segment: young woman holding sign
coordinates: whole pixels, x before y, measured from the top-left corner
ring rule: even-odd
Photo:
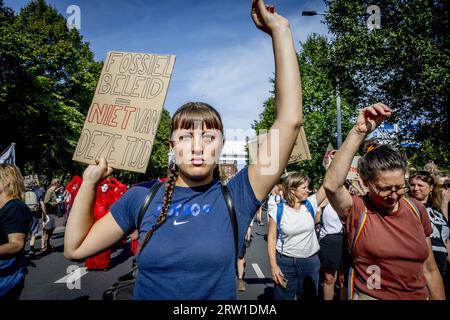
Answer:
[[[171,167],[165,187],[159,189],[144,216],[139,233],[140,249],[137,260],[138,274],[134,292],[134,299],[236,299],[235,268],[235,244],[233,238],[233,230],[226,204],[222,195],[220,182],[212,178],[224,141],[222,137],[223,130],[221,118],[215,109],[204,103],[188,103],[176,111],[171,122],[172,137],[169,143],[175,154],[175,165]],[[262,0],[253,0],[251,15],[256,26],[271,36],[274,48],[276,72],[276,119],[265,144],[278,146],[278,150],[270,156],[259,154],[259,161],[240,171],[227,185],[237,215],[238,235],[238,248],[242,247],[245,232],[262,199],[268,194],[283,172],[303,121],[299,69],[289,24],[285,18],[267,10]],[[83,174],[83,183],[76,198],[66,227],[65,244],[65,256],[69,259],[83,259],[107,248],[137,228],[137,215],[149,190],[141,187],[132,188],[113,206],[105,217],[94,223],[92,209],[97,184],[113,171],[102,157],[95,165],[90,165]],[[262,167],[261,163],[273,163],[271,170]],[[276,131],[277,141],[271,137]]]

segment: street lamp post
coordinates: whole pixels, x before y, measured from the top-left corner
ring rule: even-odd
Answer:
[[[340,95],[338,85],[337,83],[336,88],[336,102],[337,122],[337,149],[338,147],[339,149],[342,144],[342,139],[341,116]],[[320,15],[325,16],[329,13],[325,12],[309,11],[302,11],[302,16],[311,16]]]

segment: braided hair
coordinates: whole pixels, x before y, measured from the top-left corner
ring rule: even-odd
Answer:
[[[159,226],[163,224],[166,219],[169,208],[174,190],[176,181],[179,173],[178,168],[174,163],[168,170],[168,178],[165,187],[163,202],[162,208],[158,217],[156,224],[152,226],[152,227],[145,235],[143,240],[138,249],[138,254],[150,239],[153,234],[159,227]]]

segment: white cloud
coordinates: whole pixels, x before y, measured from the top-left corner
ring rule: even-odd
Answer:
[[[269,79],[274,78],[274,61],[271,40],[267,35],[261,34],[252,40],[239,45],[216,47],[198,52],[187,59],[178,59],[176,68],[179,70],[174,74],[174,86],[169,92],[168,102],[173,106],[179,106],[188,101],[205,101],[218,109],[222,116],[225,128],[248,130],[262,111],[263,102],[268,98],[273,87]],[[308,35],[314,32],[322,34],[327,34],[327,27],[320,23],[320,17],[306,17],[294,16],[289,18],[296,50],[300,49],[300,41],[305,41]],[[177,78],[177,72],[182,78]]]

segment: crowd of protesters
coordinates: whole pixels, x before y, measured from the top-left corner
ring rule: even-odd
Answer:
[[[445,289],[448,296],[449,193],[450,181],[447,175],[431,165],[419,171],[408,168],[405,156],[392,146],[372,141],[365,143],[367,138],[393,111],[380,102],[362,109],[342,146],[334,153],[321,186],[313,194],[310,190],[310,179],[305,173],[293,172],[282,176],[303,121],[299,68],[288,21],[258,0],[252,3],[252,17],[256,26],[271,37],[275,53],[276,117],[274,127],[279,133],[278,167],[272,171],[263,173],[262,164],[270,162],[275,155],[251,164],[239,172],[224,186],[215,177],[217,155],[223,146],[223,126],[220,114],[208,104],[197,102],[187,103],[177,110],[172,118],[170,145],[175,154],[175,161],[171,164],[166,182],[152,186],[153,198],[148,200],[149,186],[140,184],[130,189],[110,176],[113,171],[104,157],[84,170],[83,177],[75,177],[65,188],[54,178],[46,190],[36,185],[26,185],[18,168],[13,165],[0,164],[0,299],[18,299],[23,288],[25,273],[25,244],[30,233],[30,259],[35,255],[36,235],[42,230],[41,251],[45,253],[54,250],[51,241],[55,226],[55,216],[67,214],[63,254],[70,260],[85,259],[90,268],[109,269],[110,246],[133,234],[138,274],[134,289],[134,299],[236,299],[237,290],[244,291],[245,251],[251,239],[251,223],[256,213],[259,226],[265,216],[268,222],[267,255],[274,284],[274,298],[279,300],[310,299],[394,300],[399,299],[445,299]],[[354,155],[364,146],[358,164],[359,181],[346,181]],[[140,216],[143,202],[148,206]]]

